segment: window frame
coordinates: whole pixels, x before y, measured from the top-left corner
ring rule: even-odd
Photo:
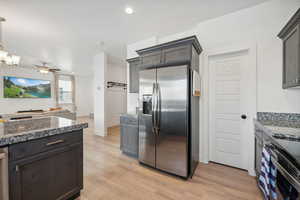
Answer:
[[[72,106],[73,111],[76,111],[76,103],[75,98],[76,94],[75,93],[76,91],[75,76],[70,74],[59,73],[55,73],[55,82],[56,104],[57,107],[70,106]],[[72,93],[72,103],[60,103],[59,98],[59,80],[67,80],[61,77],[69,77],[70,81],[71,81]]]

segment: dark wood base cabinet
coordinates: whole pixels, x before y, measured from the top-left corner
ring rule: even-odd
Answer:
[[[136,158],[138,157],[139,139],[138,123],[138,119],[137,116],[133,115],[122,115],[120,118],[121,129],[120,140],[120,148],[123,153],[129,156]]]
[[[9,162],[9,173],[10,177],[9,181],[10,193],[10,200],[64,200],[75,199],[83,188],[83,154],[82,131],[78,133],[68,133],[58,136],[53,136],[46,139],[35,140],[35,141],[15,145],[10,148],[10,154],[12,158]],[[27,152],[26,148],[30,148],[36,153],[33,155],[23,157],[20,159],[14,159],[14,155],[19,155],[15,152]]]

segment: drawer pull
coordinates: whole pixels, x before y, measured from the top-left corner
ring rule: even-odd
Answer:
[[[64,140],[58,140],[56,141],[47,143],[46,146],[50,146],[58,144],[65,142]]]

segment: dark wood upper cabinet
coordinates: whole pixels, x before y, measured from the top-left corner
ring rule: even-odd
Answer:
[[[298,9],[298,10],[281,31],[278,35],[279,38],[282,39],[283,43],[283,87],[284,89],[296,87],[300,86],[300,9]]]
[[[158,65],[162,63],[162,58],[161,51],[153,51],[155,52],[151,52],[147,54],[142,55],[141,58],[140,66],[144,68],[150,67]]]
[[[191,56],[190,46],[188,45],[183,45],[179,46],[163,49],[162,53],[163,61],[162,63],[174,63],[184,61],[188,61],[190,60],[192,55]]]
[[[195,70],[199,73],[199,54],[202,52],[202,48],[196,36],[193,36],[181,39],[158,45],[139,50],[137,52],[139,55],[139,57],[128,59],[127,61],[129,64],[129,93],[139,93],[139,70],[147,68],[151,68],[171,65],[186,64],[190,64],[191,69]]]
[[[128,59],[127,61],[129,64],[129,93],[138,93],[139,91],[139,73],[140,61],[139,57],[135,57],[137,58]]]
[[[191,63],[193,62],[193,59],[200,59],[194,57],[199,57],[199,55],[202,51],[202,48],[196,36],[189,37],[161,44],[147,48],[143,49],[137,51],[140,57],[140,68],[148,68],[172,65]]]

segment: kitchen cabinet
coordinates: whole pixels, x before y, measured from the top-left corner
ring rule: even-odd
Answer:
[[[137,58],[128,59],[127,61],[129,64],[129,93],[138,93],[139,91],[139,71],[140,61],[139,57],[135,57]]]
[[[141,56],[141,62],[140,67],[144,68],[148,68],[161,64],[162,58],[162,54],[161,50],[158,51],[150,52],[146,54],[142,55]]]
[[[278,35],[278,37],[282,39],[283,43],[283,87],[284,89],[296,87],[300,86],[300,9],[298,9],[298,10],[281,31]]]
[[[158,45],[143,49],[137,51],[140,57],[140,68],[150,68],[164,66],[180,64],[184,64],[191,63],[193,59],[198,59],[194,57],[199,57],[199,55],[202,51],[202,48],[196,36],[193,36]],[[197,52],[194,55],[194,49]]]
[[[188,45],[182,45],[178,46],[169,48],[163,49],[162,53],[162,57],[163,59],[162,63],[170,64],[174,63],[179,62],[189,61],[191,58],[190,46]]]
[[[83,154],[82,131],[71,132],[59,135],[17,144],[9,146],[9,180],[10,200],[31,200],[35,199],[52,200],[63,200],[74,199],[79,196],[80,191],[83,187]]]
[[[138,119],[136,115],[132,115],[127,114],[120,116],[121,131],[120,140],[121,140],[120,144],[120,148],[122,152],[130,156],[137,158],[138,156],[138,150],[139,142],[138,144],[139,139],[138,134]]]
[[[164,66],[182,64],[186,64],[191,63],[191,69],[195,68],[196,71],[199,72],[199,66],[196,64],[199,64],[199,55],[202,51],[202,48],[197,39],[195,35],[190,37],[170,42],[139,50],[136,52],[141,56],[139,57],[126,60],[129,64],[129,93],[139,93],[139,69],[151,68],[160,66]],[[197,66],[193,66],[194,62]]]

